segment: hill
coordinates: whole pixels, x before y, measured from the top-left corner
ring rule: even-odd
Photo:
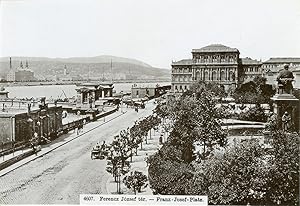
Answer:
[[[35,72],[35,77],[41,80],[47,80],[70,79],[70,78],[77,79],[156,79],[154,78],[163,79],[170,79],[170,70],[152,67],[148,64],[138,60],[114,56],[102,55],[103,56],[87,57],[57,58],[37,57],[12,57],[12,64],[13,68],[18,68],[21,60],[25,66],[25,61],[28,61],[29,68]],[[9,70],[9,57],[0,57],[0,75],[4,78]]]

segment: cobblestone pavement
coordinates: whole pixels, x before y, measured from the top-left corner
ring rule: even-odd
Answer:
[[[110,175],[105,171],[106,161],[95,160],[91,160],[90,156],[91,148],[99,141],[105,141],[110,142],[114,135],[118,134],[120,130],[125,129],[132,126],[136,120],[142,117],[150,115],[155,106],[152,101],[147,104],[145,109],[141,109],[137,114],[133,109],[122,108],[126,113],[106,123],[70,142],[10,172],[0,178],[0,204],[79,204],[79,194],[85,194],[89,193],[96,194],[110,194],[106,186]],[[104,120],[100,119],[99,121],[86,125],[83,132],[93,128],[98,125],[102,124]],[[74,132],[68,136],[77,136]],[[65,142],[67,138],[62,137]],[[106,121],[110,118],[107,116]]]

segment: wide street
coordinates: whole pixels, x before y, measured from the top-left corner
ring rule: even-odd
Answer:
[[[109,175],[105,170],[106,164],[106,160],[91,160],[90,153],[95,144],[104,140],[108,143],[112,140],[113,136],[118,134],[121,130],[132,126],[136,120],[142,117],[150,115],[155,106],[152,101],[147,104],[145,109],[140,109],[137,114],[133,109],[123,109],[126,113],[70,142],[35,160],[9,173],[4,176],[0,177],[0,204],[79,204],[79,195],[91,193],[94,194],[108,194],[106,186]],[[95,122],[91,123],[94,127],[103,123],[103,118]],[[87,131],[87,125],[83,132]],[[119,110],[117,113],[122,114]]]

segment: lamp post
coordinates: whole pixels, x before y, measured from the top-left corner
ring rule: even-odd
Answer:
[[[33,137],[32,132],[33,128],[32,127],[33,120],[29,117],[27,120],[28,126],[28,133],[29,135],[28,140],[32,139],[32,135]],[[23,138],[23,144],[25,143],[24,140],[24,135]],[[23,151],[23,146],[22,147],[22,153]]]
[[[40,119],[42,121],[38,121],[37,124],[39,126],[39,130],[40,134],[38,137],[38,144],[39,144],[43,135],[43,127],[42,122],[43,118],[41,116]]]

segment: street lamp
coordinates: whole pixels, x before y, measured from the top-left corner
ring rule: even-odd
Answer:
[[[40,142],[40,138],[39,138],[42,134],[42,133],[41,129],[42,131],[41,126],[41,122],[39,121],[38,120],[37,125],[40,133],[41,134],[37,136],[38,138],[38,142]],[[36,139],[35,140],[36,142]]]

